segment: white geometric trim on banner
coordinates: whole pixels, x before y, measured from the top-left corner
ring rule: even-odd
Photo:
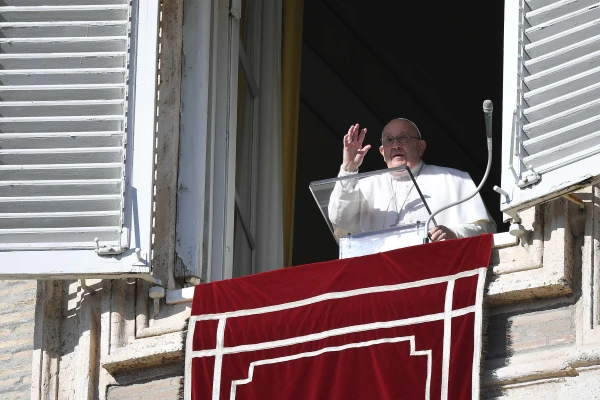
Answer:
[[[389,292],[421,287],[426,286],[453,281],[457,279],[478,275],[478,269],[475,269],[451,275],[446,276],[399,284],[391,285],[376,286],[340,292],[333,292],[327,293],[310,298],[297,301],[270,306],[215,314],[206,314],[197,316],[197,321],[208,320],[216,320],[222,318],[240,317],[279,311],[300,307],[328,300],[347,298],[367,294]]]
[[[233,381],[231,387],[230,400],[235,400],[237,387],[249,383],[253,380],[254,368],[258,366],[285,362],[303,358],[314,357],[329,352],[339,352],[347,349],[364,347],[368,347],[380,344],[389,343],[396,343],[405,341],[409,341],[410,345],[410,356],[427,356],[427,367],[426,392],[425,400],[430,400],[430,391],[432,364],[432,350],[427,350],[415,351],[415,343],[414,336],[387,338],[347,344],[342,346],[328,347],[315,351],[296,354],[284,357],[255,361],[250,364],[247,379]]]

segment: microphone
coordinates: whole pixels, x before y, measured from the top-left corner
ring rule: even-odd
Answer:
[[[483,110],[485,119],[488,153],[488,160],[484,176],[478,187],[476,189],[472,194],[465,198],[440,208],[430,215],[426,222],[423,238],[423,244],[429,243],[429,225],[431,220],[439,213],[447,209],[469,200],[479,193],[487,179],[491,170],[492,156],[492,117],[493,105],[491,100],[485,100],[483,104]]]
[[[491,100],[485,100],[483,103],[483,109],[485,121],[487,139],[492,137],[492,117],[493,105]]]

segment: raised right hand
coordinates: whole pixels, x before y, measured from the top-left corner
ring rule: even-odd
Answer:
[[[348,172],[356,172],[362,163],[365,155],[371,147],[371,145],[362,146],[367,130],[365,127],[359,132],[360,128],[359,124],[351,126],[343,139],[344,148],[343,149],[343,158],[342,169]]]

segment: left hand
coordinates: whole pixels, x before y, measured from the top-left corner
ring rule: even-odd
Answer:
[[[432,242],[436,242],[445,240],[454,239],[458,238],[453,230],[443,225],[439,225],[428,231]]]

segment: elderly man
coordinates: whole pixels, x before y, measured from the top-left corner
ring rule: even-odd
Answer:
[[[429,215],[409,175],[405,172],[398,174],[386,174],[370,177],[360,180],[350,179],[337,183],[331,196],[329,207],[329,218],[336,228],[344,230],[352,234],[384,229],[401,224],[424,223]],[[466,197],[474,191],[476,187],[468,173],[454,169],[424,164],[422,158],[426,148],[426,143],[416,125],[407,119],[399,118],[391,121],[383,128],[380,150],[388,168],[408,166],[432,211]],[[432,242],[496,232],[496,226],[486,209],[478,193],[473,199],[435,215],[438,224],[429,231]],[[371,146],[363,144],[367,129],[361,129],[358,124],[352,126],[344,137],[343,162],[338,176],[349,176],[357,172]]]

